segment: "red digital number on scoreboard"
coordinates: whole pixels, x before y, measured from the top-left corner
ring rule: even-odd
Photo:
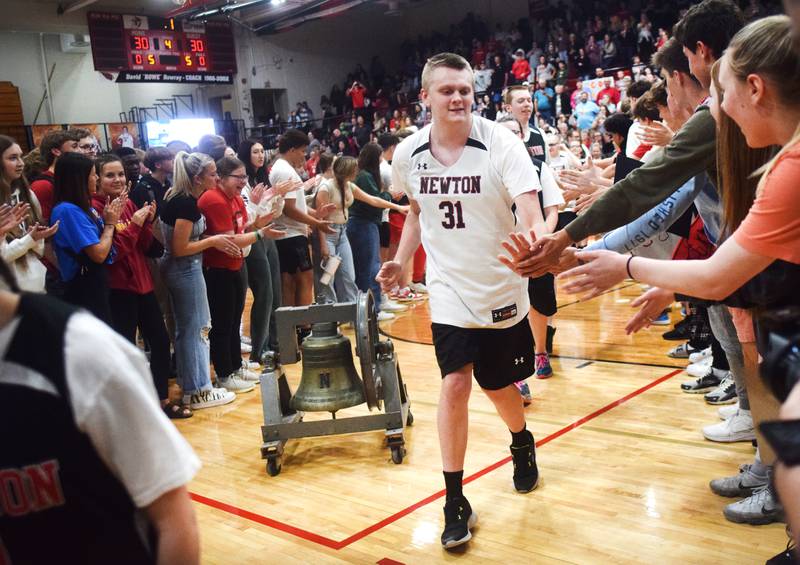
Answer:
[[[131,36],[131,50],[145,51],[150,49],[150,40],[145,36],[140,36]]]

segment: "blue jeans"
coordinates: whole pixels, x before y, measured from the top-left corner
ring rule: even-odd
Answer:
[[[375,278],[380,268],[380,242],[378,225],[373,222],[351,217],[348,221],[346,230],[352,251],[355,271],[355,281],[358,289],[365,292],[371,289],[374,297],[376,313],[380,311],[381,289]]]
[[[335,274],[333,286],[322,284],[320,278],[323,272],[320,264],[321,256],[318,249],[319,245],[318,238],[313,238],[313,246],[315,251],[314,266],[315,276],[314,280],[317,303],[354,302],[357,298],[358,289],[355,280],[355,271],[352,250],[346,232],[346,224],[335,224],[331,226],[336,230],[335,234],[326,235],[329,256],[339,256],[341,262]]]
[[[161,271],[168,289],[175,320],[175,349],[177,369],[177,380],[184,394],[191,394],[211,388],[210,375],[210,355],[209,346],[205,333],[209,330],[210,320],[210,313],[202,267],[202,253],[190,256],[182,257],[165,256],[161,263]]]

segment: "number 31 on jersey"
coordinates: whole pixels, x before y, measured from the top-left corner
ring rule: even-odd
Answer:
[[[445,229],[464,229],[465,227],[463,216],[462,202],[458,201],[454,202],[448,201],[441,201],[438,208],[443,211],[444,219],[441,223]]]

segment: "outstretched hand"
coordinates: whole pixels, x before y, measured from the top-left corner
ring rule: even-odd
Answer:
[[[661,313],[664,309],[672,303],[675,299],[674,293],[660,288],[654,287],[649,290],[642,295],[631,302],[631,307],[635,308],[639,306],[642,307],[628,322],[625,328],[626,334],[629,335],[649,326]]]
[[[520,239],[520,234],[510,234],[509,240],[504,241],[502,245],[511,254],[511,258],[499,256],[500,261],[521,276],[533,278],[541,276],[552,271],[558,271],[561,255],[569,243],[569,238],[562,239],[561,232],[545,235],[538,237],[531,231],[531,239],[530,243],[524,236]]]
[[[626,265],[628,256],[605,250],[597,251],[585,251],[574,254],[577,260],[583,262],[583,264],[568,270],[559,275],[558,279],[569,281],[562,287],[567,293],[574,294],[587,293],[582,299],[587,300],[596,296],[624,280],[627,272]]]

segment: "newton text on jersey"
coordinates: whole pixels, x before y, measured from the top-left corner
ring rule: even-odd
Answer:
[[[474,176],[421,176],[419,194],[448,195],[456,195],[481,194],[481,175]]]

